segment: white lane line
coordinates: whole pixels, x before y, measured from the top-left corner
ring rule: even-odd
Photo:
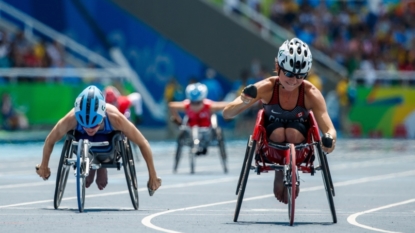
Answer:
[[[350,215],[347,219],[347,221],[351,224],[356,226],[359,227],[374,231],[389,233],[398,233],[400,232],[389,231],[377,228],[372,227],[358,223],[356,220],[357,217],[361,215],[389,208],[401,205],[404,205],[413,202],[415,202],[415,199],[411,199],[406,201],[405,201],[388,205],[360,212]]]
[[[238,180],[238,177],[228,177],[226,178],[222,178],[210,180],[202,181],[198,181],[192,182],[182,183],[171,185],[161,186],[159,190],[165,189],[180,188],[187,187],[204,185],[222,183]],[[30,205],[43,203],[52,202],[54,201],[50,199],[47,200],[45,200],[30,202],[19,203],[8,205],[0,206],[0,209],[5,208],[20,206]],[[86,198],[98,197],[109,196],[117,195],[126,194],[129,192],[127,191],[121,191],[117,192],[112,192],[108,193],[96,194],[86,195]],[[63,198],[62,201],[76,199],[77,197],[78,196],[75,196],[71,197]],[[147,188],[142,188],[138,189],[139,192],[146,191],[147,191]]]
[[[0,185],[0,190],[4,189],[19,188],[31,187],[36,186],[55,185],[55,182],[39,181],[41,182],[19,183],[21,184]],[[210,165],[208,166],[202,166],[198,167],[197,171],[212,171],[212,168],[216,168],[218,166],[214,165]],[[157,172],[160,175],[168,175],[172,174],[172,170],[170,170],[165,169]],[[123,178],[126,176],[123,174],[116,174],[112,175],[112,173],[110,177],[112,179],[119,178]],[[136,177],[144,176],[148,174],[148,172],[138,172]],[[75,183],[76,180],[70,179],[69,181],[68,179],[68,183]],[[69,176],[73,176],[73,172],[74,171],[70,170]],[[235,166],[229,166],[229,168],[236,168],[236,164]],[[32,172],[35,176],[39,176],[33,172]],[[50,180],[54,181],[56,179],[54,178]],[[238,164],[238,168],[240,167]]]
[[[183,208],[170,210],[153,214],[143,218],[142,223],[144,225],[155,230],[161,231],[169,233],[181,233],[179,232],[164,228],[158,227],[151,223],[152,219],[158,216],[175,212],[180,211],[184,211],[193,209],[202,208],[233,203],[237,200],[230,200],[232,201],[227,201],[208,204]],[[415,174],[415,170],[410,171],[396,173],[393,173],[385,175],[368,177],[364,178],[347,181],[334,183],[333,185],[336,187],[343,186],[347,186],[351,185],[364,183],[381,180],[399,177],[405,176],[409,176]],[[305,188],[301,188],[301,192],[306,192],[320,190],[325,188],[322,184],[321,186],[317,186]],[[274,197],[274,194],[270,194],[268,195],[259,196],[248,198],[244,198],[243,201],[248,201],[267,198]]]

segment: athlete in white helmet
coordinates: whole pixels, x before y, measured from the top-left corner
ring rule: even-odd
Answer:
[[[311,109],[321,130],[328,137],[333,139],[332,147],[326,147],[323,144],[323,150],[328,153],[332,152],[335,148],[336,136],[336,131],[328,114],[325,101],[321,92],[311,83],[305,80],[312,65],[312,55],[307,44],[297,38],[293,38],[284,42],[280,47],[275,59],[275,71],[277,75],[260,81],[256,83],[252,86],[248,86],[243,93],[232,102],[226,106],[223,112],[223,118],[228,119],[233,118],[240,113],[253,105],[259,100],[263,103],[267,135],[270,141],[281,143],[301,143],[307,138],[308,124],[307,119]],[[276,171],[274,183],[274,192],[275,196],[280,202],[287,203],[287,191],[282,182],[283,176],[282,171]]]

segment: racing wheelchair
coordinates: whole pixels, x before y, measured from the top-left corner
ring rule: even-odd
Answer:
[[[216,114],[211,114],[211,127],[191,127],[187,125],[188,119],[187,115],[184,118],[181,125],[179,127],[180,132],[179,133],[177,141],[177,147],[174,159],[174,165],[173,172],[177,172],[178,165],[181,158],[182,152],[184,146],[188,146],[190,149],[189,154],[190,168],[190,172],[193,174],[195,171],[195,164],[196,156],[202,151],[206,152],[207,148],[210,146],[219,146],[220,156],[221,162],[223,167],[224,173],[228,173],[227,162],[227,156],[225,148],[224,137],[222,129],[218,126]]]
[[[266,173],[274,170],[283,171],[283,182],[288,192],[288,212],[289,222],[292,227],[294,220],[295,210],[296,190],[300,187],[299,171],[313,175],[317,171],[321,171],[322,176],[327,198],[332,216],[333,223],[337,222],[336,212],[333,199],[335,192],[331,177],[326,154],[322,149],[322,139],[319,133],[319,128],[311,110],[308,119],[310,126],[307,136],[306,142],[296,145],[292,143],[275,143],[268,140],[264,124],[264,113],[262,108],[258,113],[253,133],[248,140],[242,168],[237,185],[236,195],[238,195],[237,202],[234,214],[234,222],[237,222],[245,191],[250,170],[254,170],[257,174]],[[314,160],[316,156],[319,162],[319,166],[314,166]]]
[[[119,131],[114,131],[111,136],[112,144],[107,141],[101,142],[91,142],[87,139],[81,139],[79,131],[70,130],[66,135],[58,167],[54,197],[54,208],[58,209],[64,193],[70,169],[73,168],[76,179],[77,195],[78,208],[80,212],[84,212],[85,196],[85,181],[91,169],[108,168],[116,168],[119,170],[123,167],[130,196],[134,209],[137,210],[139,206],[138,188],[136,174],[135,164],[130,141]]]

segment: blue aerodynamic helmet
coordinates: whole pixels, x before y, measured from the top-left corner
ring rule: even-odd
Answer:
[[[193,102],[201,101],[206,98],[208,90],[207,89],[206,85],[205,85],[201,83],[193,83],[195,84],[191,84],[186,87],[186,98]]]
[[[93,128],[100,124],[105,116],[106,110],[106,104],[105,99],[101,91],[95,86],[91,85],[86,88],[80,93],[76,99],[74,104],[76,120],[82,127],[89,128]]]

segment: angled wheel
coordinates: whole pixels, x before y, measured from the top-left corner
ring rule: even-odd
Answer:
[[[238,192],[237,190],[238,196],[237,202],[235,210],[233,222],[237,222],[239,214],[243,199],[246,187],[253,158],[256,148],[257,141],[253,140],[255,141],[251,141],[247,144],[251,144],[251,146],[249,146],[249,153],[245,163],[243,166],[243,173],[239,190]]]
[[[194,151],[193,148],[190,152],[189,156],[190,166],[190,173],[193,174],[194,174],[195,170],[195,158],[196,156]]]
[[[246,165],[246,161],[248,160],[250,149],[249,144],[251,140],[251,137],[250,137],[247,142],[245,154],[244,159],[242,166],[242,167],[239,178],[237,185],[236,191],[236,195],[238,195],[241,183],[244,173]]]
[[[337,219],[335,207],[333,198],[334,194],[334,188],[332,183],[328,165],[326,157],[326,154],[323,152],[322,147],[320,143],[314,146],[317,152],[318,156],[317,155],[320,165],[320,167],[327,197],[330,209],[333,221],[333,223],[337,223]]]
[[[70,165],[66,165],[66,161],[68,158],[72,158],[73,155],[71,149],[71,141],[70,139],[66,139],[63,146],[61,155],[58,167],[56,181],[54,199],[54,208],[57,209],[60,205],[66,186],[67,181],[69,172],[71,167]]]
[[[86,166],[86,156],[88,152],[88,145],[85,141],[85,140],[81,139],[78,143],[76,168],[77,170],[76,174],[77,192],[78,208],[80,213],[84,211],[85,197],[85,182],[86,174],[85,176]]]
[[[220,152],[221,160],[224,172],[225,173],[229,172],[228,171],[227,164],[227,156],[225,148],[224,138],[223,131],[219,128],[216,129],[216,134],[218,142]]]
[[[288,190],[288,214],[290,225],[291,226],[292,226],[294,222],[295,212],[295,202],[296,198],[297,182],[297,175],[296,156],[296,152],[294,146],[294,144],[290,144],[290,159],[286,173],[286,179],[288,183],[287,192]]]
[[[139,206],[138,186],[137,181],[135,166],[134,159],[131,148],[130,147],[127,142],[128,140],[126,139],[121,141],[122,145],[120,146],[122,155],[124,172],[130,196],[134,209],[137,210]]]
[[[183,130],[182,129],[178,137],[177,142],[177,147],[175,156],[173,172],[177,172],[178,165],[181,158],[181,155],[183,147],[185,143],[185,139],[187,135],[187,132]]]

